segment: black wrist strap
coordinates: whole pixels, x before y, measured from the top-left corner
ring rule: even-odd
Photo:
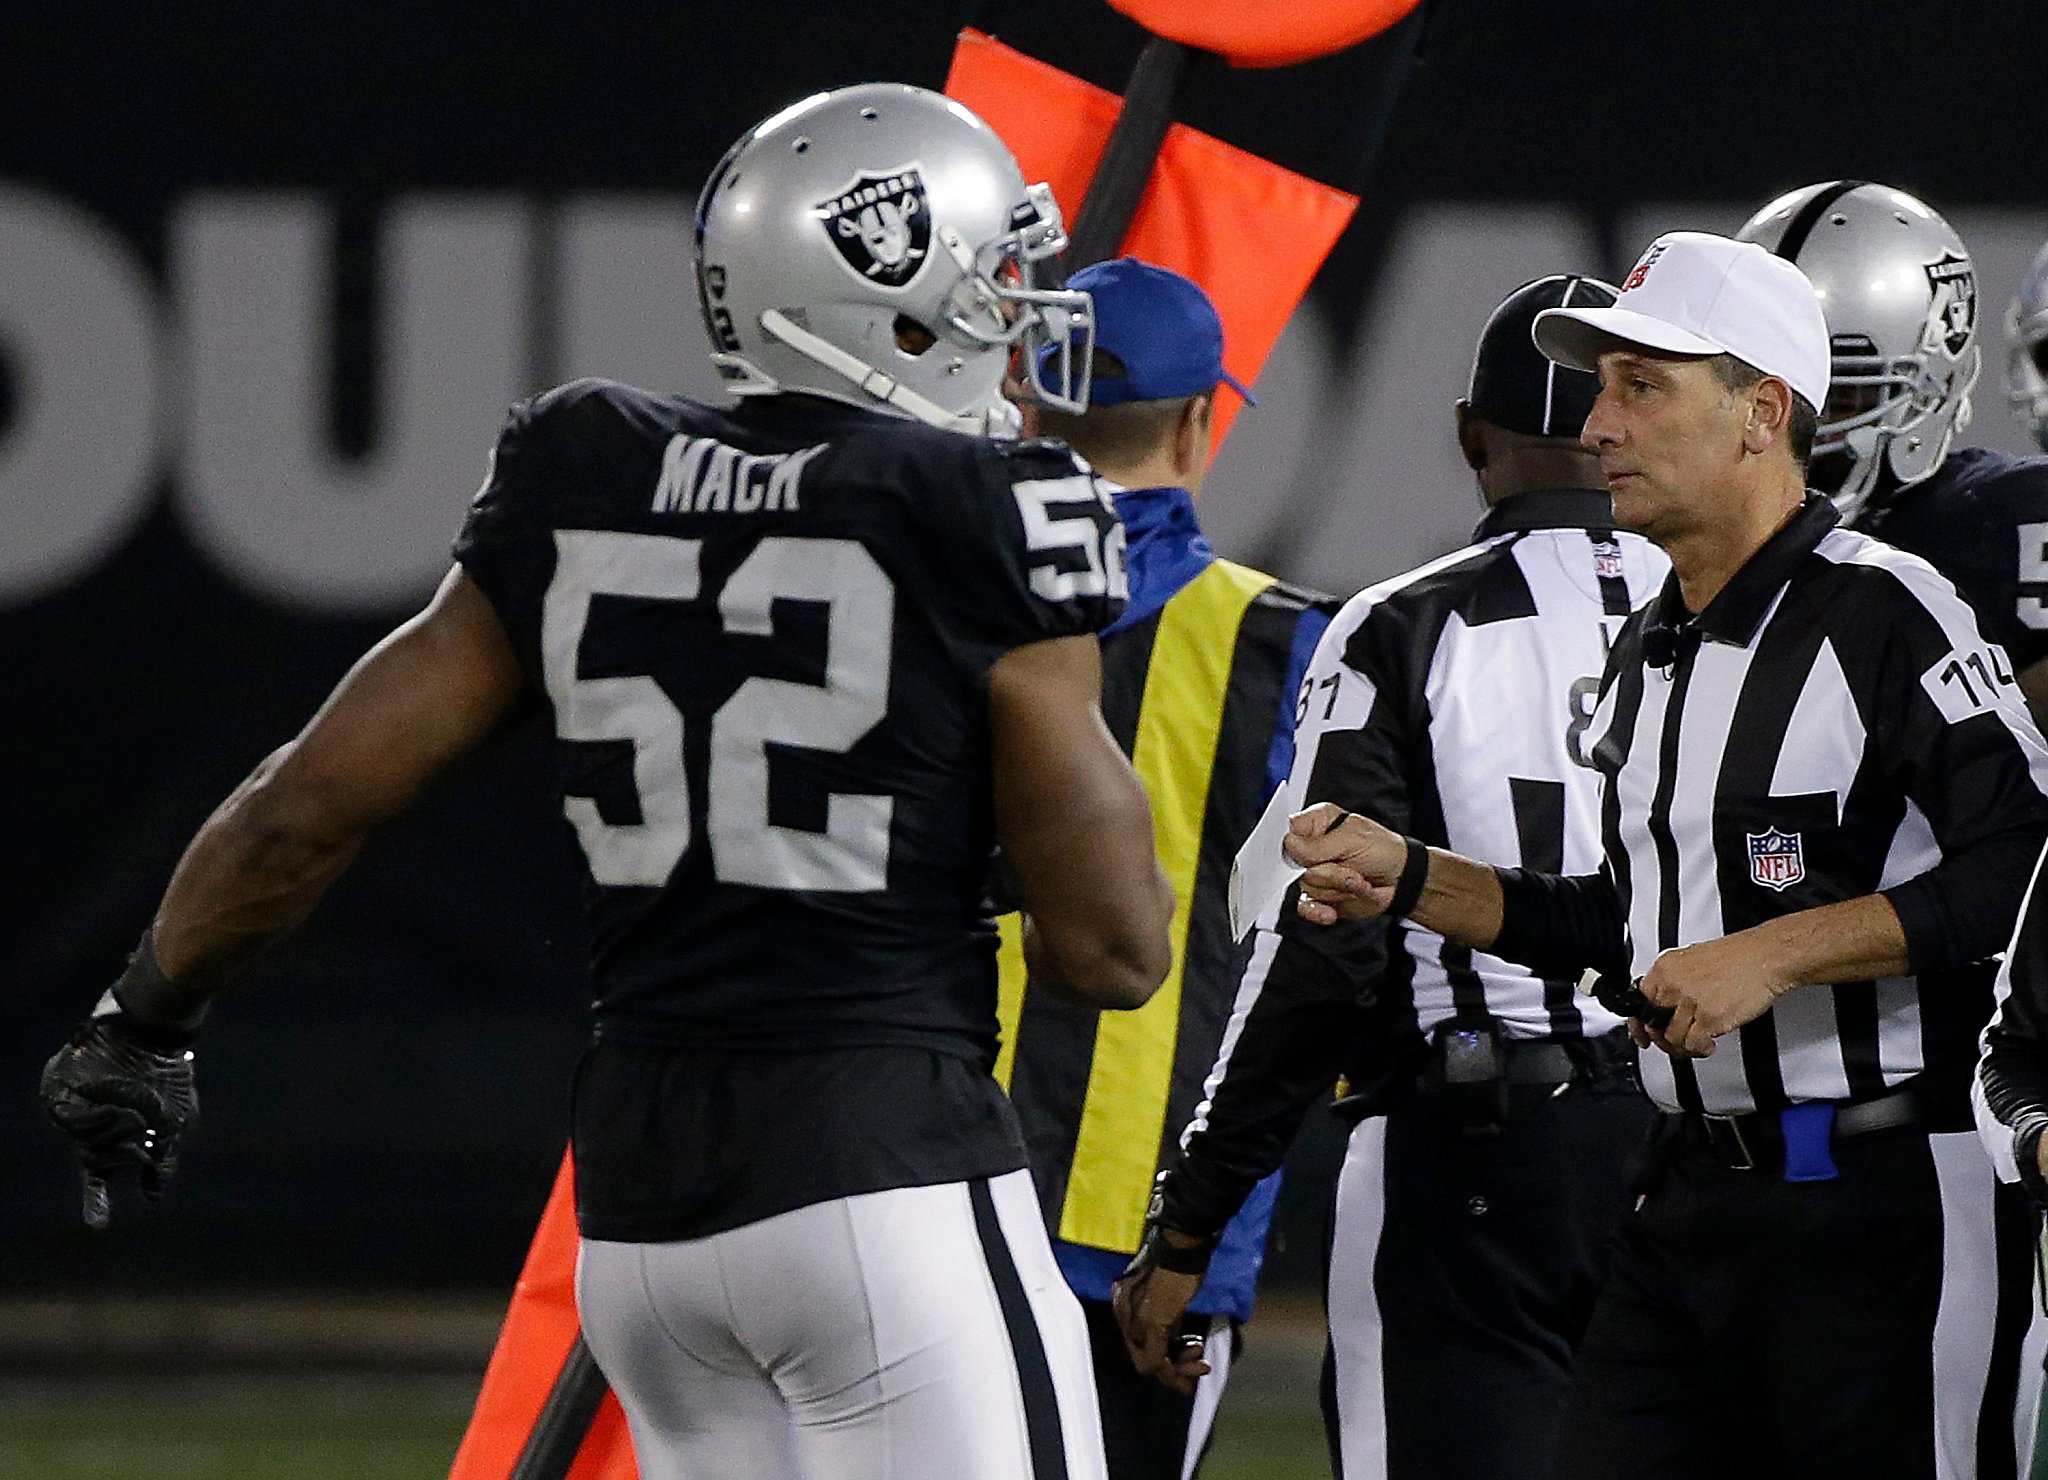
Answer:
[[[153,946],[153,931],[146,930],[120,978],[114,984],[110,994],[135,1035],[145,1040],[159,1040],[170,1046],[187,1046],[203,1022],[208,1009],[210,993],[170,980],[158,963]]]
[[[1221,1230],[1205,1236],[1193,1247],[1179,1247],[1167,1241],[1163,1236],[1165,1214],[1173,1172],[1163,1168],[1155,1176],[1139,1246],[1126,1273],[1131,1274],[1154,1268],[1185,1275],[1205,1274],[1211,1258],[1221,1241]],[[1186,1238],[1197,1236],[1184,1230],[1172,1229]]]
[[[1178,1274],[1199,1276],[1206,1273],[1216,1248],[1220,1242],[1220,1236],[1212,1236],[1191,1247],[1180,1247],[1167,1240],[1160,1225],[1148,1224],[1145,1229],[1141,1246],[1132,1263],[1132,1269],[1152,1268]]]
[[[2048,1207],[2048,1181],[2044,1181],[2039,1165],[2038,1150],[2044,1131],[2048,1131],[2048,1120],[2036,1118],[2018,1128],[2012,1137],[2015,1160],[2021,1186],[2031,1195],[2037,1206]]]
[[[1429,855],[1427,846],[1413,837],[1403,836],[1407,852],[1402,871],[1386,913],[1391,918],[1405,918],[1418,902],[1425,886],[1429,869]]]

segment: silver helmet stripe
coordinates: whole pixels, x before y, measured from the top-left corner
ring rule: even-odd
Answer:
[[[1776,255],[1797,264],[1799,252],[1805,245],[1814,227],[1826,210],[1844,196],[1868,183],[1861,180],[1839,180],[1817,191],[1788,224],[1775,250]]]

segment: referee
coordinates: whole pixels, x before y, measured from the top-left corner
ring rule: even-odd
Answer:
[[[1340,1107],[1355,1123],[1336,1195],[1327,1284],[1330,1448],[1346,1480],[1486,1480],[1548,1471],[1569,1374],[1615,1228],[1630,1204],[1628,1164],[1651,1119],[1620,1018],[1553,979],[1405,926],[1360,920],[1328,933],[1276,912],[1261,923],[1235,1015],[1236,1031],[1161,1193],[1162,1219],[1180,1232],[1211,1234],[1285,1153],[1306,1107],[1344,1073],[1351,1091]],[[1598,460],[1577,441],[1598,381],[1546,362],[1529,337],[1536,313],[1561,305],[1611,305],[1611,286],[1560,274],[1521,286],[1492,313],[1477,345],[1468,399],[1457,404],[1457,438],[1488,509],[1469,548],[1362,592],[1341,611],[1312,664],[1297,729],[1296,791],[1379,817],[1441,845],[1504,864],[1591,870],[1600,856],[1599,781],[1582,746],[1608,644],[1634,606],[1654,592],[1668,564],[1641,536],[1616,531]],[[1172,1321],[1185,1282],[1155,1275],[1129,1316],[1138,1329]]]
[[[1004,918],[998,1001],[1005,1045],[996,1070],[1015,1102],[1058,1262],[1087,1316],[1111,1480],[1183,1480],[1200,1462],[1241,1324],[1250,1317],[1278,1175],[1255,1190],[1229,1228],[1187,1324],[1211,1368],[1194,1393],[1175,1393],[1137,1375],[1125,1355],[1109,1305],[1112,1284],[1138,1246],[1149,1191],[1161,1158],[1192,1110],[1223,1033],[1245,958],[1228,931],[1226,892],[1233,853],[1291,766],[1295,693],[1335,602],[1216,556],[1198,523],[1196,505],[1210,453],[1212,401],[1222,385],[1244,392],[1222,367],[1222,325],[1202,288],[1173,272],[1128,257],[1089,266],[1068,282],[1093,298],[1096,335],[1089,410],[1078,416],[1039,411],[1039,431],[1063,439],[1120,489],[1114,499],[1126,532],[1130,601],[1102,639],[1104,719],[1133,762],[1151,801],[1155,845],[1175,889],[1171,968],[1160,991],[1139,1014],[1101,1013],[1028,988],[1015,915]]]
[[[2017,1361],[2030,1313],[2026,1211],[2003,1197],[1971,1128],[1968,1088],[1990,996],[1957,970],[2002,947],[2048,825],[2048,758],[2005,662],[1949,585],[1918,559],[1836,526],[1832,507],[1801,484],[1815,410],[1826,398],[1829,341],[1815,294],[1798,269],[1748,243],[1676,232],[1652,244],[1611,309],[1556,309],[1537,318],[1536,342],[1560,364],[1597,367],[1603,385],[1584,436],[1601,454],[1618,521],[1655,539],[1673,559],[1673,577],[1617,639],[1590,734],[1604,786],[1602,867],[1577,877],[1482,865],[1319,805],[1296,817],[1288,850],[1311,866],[1298,910],[1316,923],[1383,911],[1552,973],[1599,967],[1614,987],[1641,978],[1636,1035],[1647,1088],[1665,1113],[1639,1214],[1625,1224],[1574,1375],[1559,1472],[1575,1479],[1752,1475],[1914,1480],[2014,1476]]]

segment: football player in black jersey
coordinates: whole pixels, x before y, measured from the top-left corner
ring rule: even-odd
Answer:
[[[1065,244],[1049,191],[1028,187],[993,132],[956,103],[910,87],[872,84],[808,98],[746,134],[705,186],[695,224],[700,297],[738,406],[727,410],[593,380],[560,387],[514,409],[432,602],[363,658],[301,735],[265,761],[202,828],[128,969],[44,1072],[44,1104],[85,1163],[89,1218],[105,1221],[107,1175],[134,1167],[159,1191],[195,1114],[191,1043],[224,972],[303,919],[372,829],[534,698],[552,711],[560,800],[587,862],[597,1032],[576,1078],[573,1136],[582,1245],[578,1297],[588,1344],[626,1409],[646,1477],[1100,1476],[1103,1458],[1083,1322],[1048,1249],[1012,1109],[995,1083],[995,929],[986,904],[989,857],[1000,837],[1033,921],[1030,946],[1056,987],[1095,1007],[1138,1007],[1164,976],[1171,895],[1153,857],[1147,800],[1100,717],[1097,633],[1122,607],[1121,529],[1104,488],[1059,445],[1001,440],[1000,381],[1016,347],[1048,404],[1083,404],[1087,297],[1033,287],[1033,266]]]
[[[1832,379],[1809,472],[1813,485],[1832,496],[1848,524],[1924,558],[1952,582],[1975,611],[1985,634],[2004,647],[2037,721],[2048,720],[2048,457],[2014,458],[1989,449],[1952,445],[1971,420],[1971,394],[1981,368],[1977,279],[1966,245],[1941,216],[1905,191],[1872,182],[1841,180],[1805,186],[1765,205],[1738,233],[1795,262],[1820,291],[1831,335]]]

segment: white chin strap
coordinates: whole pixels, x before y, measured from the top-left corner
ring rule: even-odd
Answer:
[[[979,412],[953,413],[852,354],[801,327],[780,311],[772,309],[762,312],[759,324],[769,335],[855,385],[862,393],[931,426],[986,436],[1014,435],[1021,421],[1016,409],[1000,398],[991,406]]]

